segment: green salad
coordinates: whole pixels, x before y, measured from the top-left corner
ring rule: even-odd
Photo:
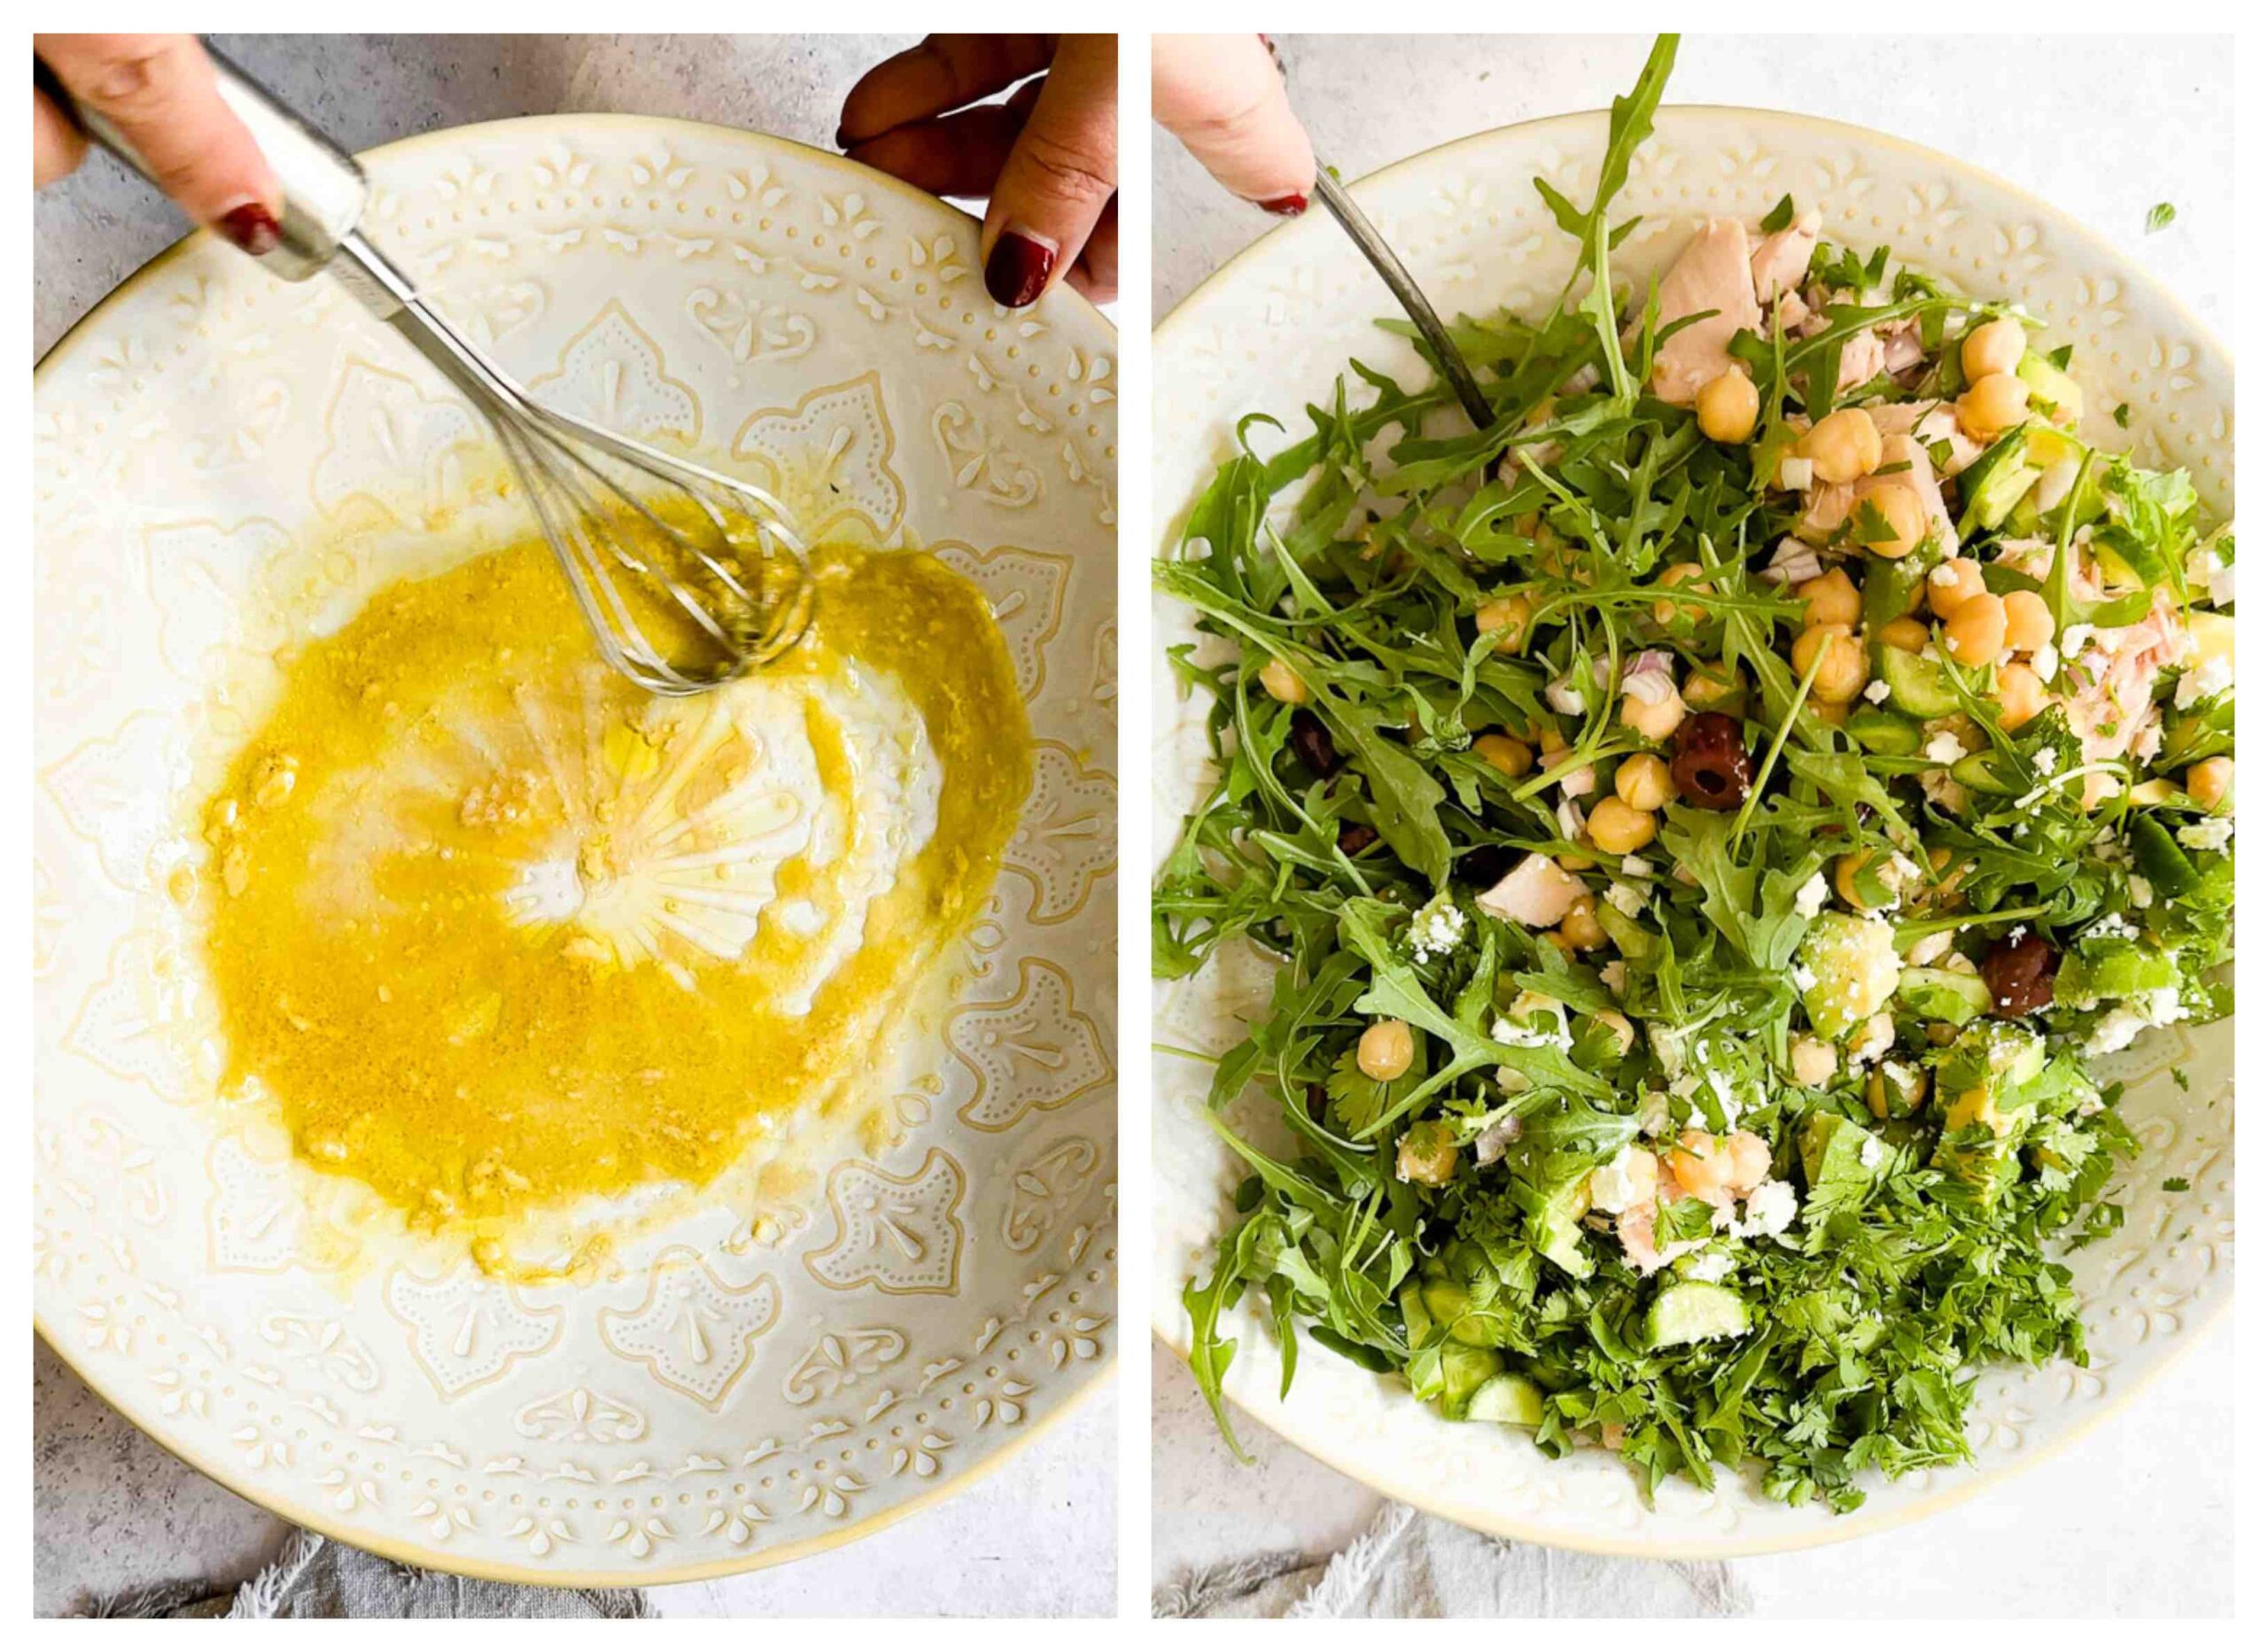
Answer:
[[[1870,1477],[1966,1460],[1963,1415],[1987,1363],[2087,1358],[2064,1251],[2117,1229],[2120,1164],[2134,1147],[2097,1060],[2150,1028],[2225,1016],[2233,903],[2233,531],[2206,520],[2189,479],[2091,444],[2070,361],[2019,309],[1819,237],[1819,215],[1785,199],[1759,221],[1707,221],[1654,283],[1617,283],[1614,200],[1658,105],[1675,50],[1666,38],[1612,120],[1596,198],[1586,209],[1535,183],[1579,255],[1550,314],[1461,320],[1451,330],[1496,415],[1476,433],[1438,376],[1414,391],[1358,361],[1301,434],[1252,418],[1154,577],[1208,638],[1169,652],[1184,690],[1209,696],[1217,775],[1167,857],[1154,890],[1153,970],[1188,977],[1229,946],[1257,948],[1279,966],[1269,1008],[1215,1064],[1207,1116],[1248,1170],[1211,1270],[1187,1285],[1192,1368],[1226,1433],[1224,1310],[1257,1293],[1289,1388],[1304,1341],[1399,1380],[1447,1417],[1527,1430],[1546,1454],[1612,1447],[1644,1483],[1752,1470],[1773,1497],[1854,1509]],[[1282,1128],[1240,1129],[1231,1105],[1257,1086]]]

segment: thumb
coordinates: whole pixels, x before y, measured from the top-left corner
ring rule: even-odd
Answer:
[[[1161,35],[1154,37],[1153,50],[1153,114],[1216,180],[1232,193],[1287,215],[1305,210],[1315,177],[1316,162],[1309,137],[1293,113],[1281,76],[1265,43],[1256,35]]]
[[[35,35],[35,50],[80,105],[109,119],[145,162],[153,178],[185,213],[257,254],[273,246],[282,200],[279,186],[250,134],[220,97],[212,64],[194,37],[183,35]]]

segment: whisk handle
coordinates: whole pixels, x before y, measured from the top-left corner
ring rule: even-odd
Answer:
[[[283,279],[303,281],[326,267],[359,219],[369,192],[363,173],[351,156],[208,43],[221,97],[245,126],[284,189],[277,245],[260,257],[263,265]],[[35,83],[88,136],[143,177],[155,183],[151,168],[121,132],[100,113],[77,104],[53,74],[35,62]]]

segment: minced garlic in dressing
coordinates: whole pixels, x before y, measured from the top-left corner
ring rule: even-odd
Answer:
[[[543,544],[531,540],[380,593],[352,621],[291,659],[276,703],[205,811],[214,888],[204,944],[227,1039],[225,1093],[264,1096],[311,1165],[363,1181],[423,1228],[482,1225],[662,1182],[702,1184],[733,1163],[757,1131],[857,1095],[883,1033],[985,899],[1029,782],[1029,728],[1004,642],[978,589],[927,555],[833,550],[815,558],[819,599],[813,630],[788,656],[745,680],[691,700],[652,700],[602,666]]]

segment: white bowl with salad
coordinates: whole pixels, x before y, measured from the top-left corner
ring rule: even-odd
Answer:
[[[1156,1331],[1185,1353],[1231,1437],[1247,1415],[1379,1491],[1499,1535],[1615,1552],[1723,1555],[1836,1540],[1938,1509],[2054,1448],[2127,1400],[2233,1297],[2233,362],[2174,299],[2080,225],[1959,161],[1862,129],[1766,111],[1659,108],[1674,46],[1666,41],[1617,109],[1489,132],[1386,169],[1355,191],[1447,315],[1498,417],[1476,432],[1328,222],[1280,229],[1211,279],[1158,329],[1153,486],[1158,517],[1155,969]]]

